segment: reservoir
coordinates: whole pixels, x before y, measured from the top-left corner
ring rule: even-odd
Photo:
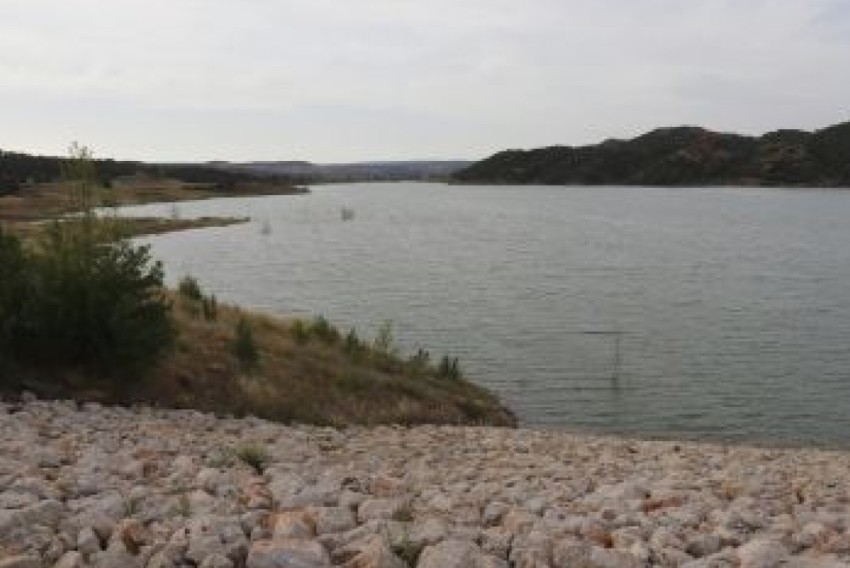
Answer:
[[[466,376],[499,394],[525,424],[643,436],[849,446],[850,442],[850,191],[815,189],[459,186],[419,183],[317,185],[309,195],[226,199],[126,208],[123,214],[250,216],[251,223],[143,238],[164,265],[170,284],[189,273],[222,300],[285,315],[324,315],[341,327],[355,326],[362,335],[373,335],[382,323],[391,320],[397,342],[406,352],[425,347],[436,359],[445,353],[459,357]]]

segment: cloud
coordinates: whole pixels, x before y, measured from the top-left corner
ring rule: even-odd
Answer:
[[[850,77],[841,70],[850,56],[850,12],[840,0],[690,0],[528,0],[522,3],[503,0],[309,0],[125,0],[109,3],[98,0],[5,0],[0,28],[0,119],[5,125],[0,147],[54,152],[66,145],[70,134],[114,155],[148,159],[289,159],[337,160],[420,156],[477,158],[504,147],[593,142],[611,136],[628,136],[653,126],[686,123],[753,132],[782,127],[817,127],[848,118]]]

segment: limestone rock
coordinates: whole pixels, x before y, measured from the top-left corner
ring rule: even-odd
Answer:
[[[313,507],[308,512],[312,520],[317,534],[340,533],[353,529],[356,525],[356,518],[350,509],[346,507]]]
[[[247,558],[246,568],[330,568],[330,558],[324,548],[317,542],[304,539],[275,539],[256,542],[252,545]]]
[[[423,550],[418,561],[417,568],[478,568],[502,566],[507,567],[507,562],[495,558],[485,554],[479,547],[472,542],[450,539],[428,547]]]
[[[446,522],[439,518],[434,517],[430,517],[422,520],[416,520],[413,522],[409,532],[408,539],[413,546],[420,548],[436,544],[447,537],[448,533],[448,527]]]
[[[344,564],[344,568],[407,568],[407,564],[391,550],[384,539],[376,535],[361,547],[360,552]]]
[[[62,555],[53,568],[84,568],[85,565],[83,555],[77,551],[69,551]]]
[[[782,565],[786,560],[788,556],[788,552],[782,543],[766,539],[754,539],[739,548],[737,552],[738,558],[740,562],[740,568],[775,568]]]
[[[101,544],[99,538],[93,529],[89,527],[86,527],[79,532],[76,543],[77,550],[84,554],[88,555],[101,551]]]
[[[399,498],[380,498],[376,499],[368,499],[359,504],[357,516],[359,522],[364,522],[375,519],[390,519],[395,518],[404,512],[409,505],[406,500]]]
[[[199,568],[234,568],[235,565],[231,559],[219,553],[214,553],[214,554],[207,556],[199,566]]]
[[[303,511],[288,511],[273,516],[271,522],[271,530],[274,538],[311,538],[316,535],[316,526],[314,517]]]
[[[41,568],[41,563],[38,557],[30,555],[14,555],[16,556],[11,556],[4,559],[0,559],[0,568]]]

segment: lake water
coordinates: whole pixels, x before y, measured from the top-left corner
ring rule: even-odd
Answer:
[[[311,195],[229,199],[135,208],[136,213],[251,216],[252,223],[148,238],[172,283],[185,274],[192,274],[223,299],[284,314],[324,314],[336,323],[373,334],[382,321],[392,320],[398,342],[406,349],[427,348],[437,357],[446,351],[459,357],[469,377],[500,394],[525,424],[655,436],[849,445],[850,437],[850,191],[828,190],[618,188],[614,187],[457,187],[438,184],[399,183],[319,186]],[[616,336],[589,332],[621,332],[618,365]],[[343,207],[353,209],[354,219],[342,221]]]

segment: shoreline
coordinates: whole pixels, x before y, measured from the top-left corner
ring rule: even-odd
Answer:
[[[199,188],[188,185],[175,187],[173,183],[152,187],[135,187],[101,190],[101,197],[106,193],[113,202],[108,206],[125,207],[153,204],[176,204],[189,201],[201,201],[210,199],[293,195],[305,195],[311,193],[307,186],[250,185],[236,190],[226,190]],[[26,237],[38,232],[38,227],[46,221],[54,220],[73,212],[67,196],[67,190],[62,184],[52,183],[25,189],[19,193],[0,197],[0,225],[22,236]],[[206,217],[198,219],[119,217],[128,224],[131,237],[154,235],[199,228],[218,227],[247,222],[249,218],[219,217]],[[104,202],[101,207],[107,206]]]
[[[276,420],[245,412],[239,414],[201,408],[161,406],[142,400],[118,402],[100,398],[90,398],[76,399],[67,394],[52,398],[33,393],[23,385],[10,391],[0,388],[0,409],[4,406],[13,408],[22,407],[34,402],[50,404],[72,404],[81,408],[87,405],[119,409],[130,412],[195,413],[217,418],[237,420],[260,420],[283,427],[329,429],[341,431],[362,429],[366,430],[384,428],[402,429],[431,428],[456,428],[505,429],[511,431],[534,432],[546,435],[592,440],[602,443],[629,443],[666,444],[672,446],[701,446],[717,450],[745,449],[758,451],[801,452],[811,451],[825,453],[850,454],[850,443],[845,446],[816,441],[748,439],[729,439],[686,437],[674,434],[665,435],[609,431],[563,425],[529,424],[518,420],[514,425],[470,424],[440,422],[428,423],[366,423],[350,422],[337,425],[296,421]],[[503,409],[512,410],[503,401]]]
[[[448,426],[390,426],[337,428],[279,424],[255,418],[225,418],[190,410],[113,407],[67,401],[42,402],[29,399],[19,403],[0,402],[0,555],[34,566],[175,566],[187,561],[197,565],[257,568],[279,565],[274,558],[299,558],[304,566],[453,568],[527,566],[641,567],[646,566],[834,567],[850,565],[850,452],[813,449],[768,449],[666,441],[645,441],[526,429]]]
[[[844,442],[797,439],[738,438],[702,437],[694,435],[633,432],[597,429],[566,425],[542,424],[525,423],[518,419],[517,429],[551,432],[584,437],[606,438],[647,442],[691,444],[703,444],[724,447],[742,447],[766,450],[795,450],[810,449],[850,453],[850,440]]]

